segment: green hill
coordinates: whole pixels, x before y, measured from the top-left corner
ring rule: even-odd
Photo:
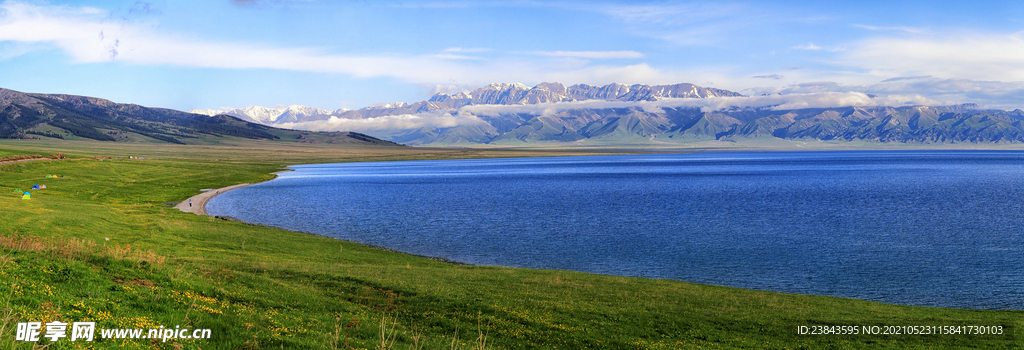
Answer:
[[[32,138],[83,139],[103,141],[168,143],[175,144],[214,144],[226,137],[260,140],[274,140],[290,142],[398,145],[392,142],[353,132],[313,132],[281,129],[244,121],[228,115],[205,116],[169,109],[145,107],[133,104],[121,104],[98,98],[57,94],[31,94],[0,88],[0,138]]]

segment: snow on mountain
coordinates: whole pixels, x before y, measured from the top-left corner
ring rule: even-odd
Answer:
[[[379,104],[373,105],[366,108],[387,109],[392,109],[408,107],[410,104],[407,102],[392,102],[394,103],[389,103]]]
[[[317,108],[295,105],[285,107],[283,111],[271,120],[273,123],[291,122],[295,122],[308,117],[320,115],[331,115],[330,111]]]
[[[290,105],[292,106],[274,108],[270,107],[254,106],[250,106],[243,109],[238,108],[225,110],[199,109],[190,111],[190,113],[209,115],[225,114],[237,117],[244,120],[254,122],[271,125],[276,123],[295,122],[309,117],[325,115],[328,116],[335,114],[329,111],[317,108],[298,105]]]
[[[198,114],[210,116],[213,116],[221,114],[225,114],[225,111],[220,110],[208,109],[195,109],[187,112],[189,113]]]

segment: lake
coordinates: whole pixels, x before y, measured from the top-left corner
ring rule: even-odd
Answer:
[[[222,193],[207,204],[209,215],[228,215],[247,221],[376,245],[420,255],[443,257],[471,264],[569,270],[618,275],[668,279],[762,290],[846,297],[908,305],[992,309],[1024,309],[1024,151],[854,151],[850,152],[785,152],[673,154],[359,163],[298,165],[275,180]]]

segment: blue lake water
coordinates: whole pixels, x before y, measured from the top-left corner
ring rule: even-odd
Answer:
[[[213,198],[206,208],[211,215],[228,215],[247,221],[382,246],[415,254],[443,257],[472,264],[571,270],[618,275],[669,279],[763,290],[848,297],[909,305],[995,309],[1024,309],[1024,151],[867,151],[857,152],[721,153],[359,163],[302,165],[272,181],[230,191]]]

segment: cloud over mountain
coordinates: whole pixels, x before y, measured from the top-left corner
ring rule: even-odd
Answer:
[[[1024,96],[1024,82],[983,81],[963,79],[944,79],[931,76],[906,76],[887,79],[875,84],[865,85],[848,85],[830,81],[801,83],[777,88],[756,88],[750,90],[756,94],[798,94],[832,92],[860,92],[878,95],[888,95],[894,98],[901,96],[918,96],[925,99],[922,104],[932,105],[943,104],[956,104],[970,102],[990,108],[1011,109],[1021,108],[1021,96]]]
[[[936,107],[940,102],[915,94],[906,95],[894,94],[879,96],[854,91],[829,92],[841,86],[833,83],[819,83],[793,87],[809,92],[747,96],[728,91],[683,84],[657,86],[613,84],[598,86],[579,84],[566,87],[558,83],[543,83],[533,87],[514,84],[493,84],[470,91],[439,92],[426,101],[382,104],[357,110],[326,111],[297,106],[273,109],[253,107],[223,111],[192,111],[205,114],[225,113],[283,128],[322,131],[360,131],[397,142],[412,144],[529,144],[541,142],[600,144],[664,144],[744,138],[801,138],[859,140],[883,142],[1024,142],[1023,112],[984,111],[975,105]],[[909,83],[930,77],[910,77],[893,80],[887,83]]]
[[[465,125],[480,124],[485,123],[474,115],[458,113],[454,115],[450,113],[424,113],[418,114],[387,115],[360,119],[349,119],[332,116],[325,120],[280,123],[272,124],[278,127],[289,129],[320,131],[337,131],[341,130],[352,131],[391,130],[429,128],[450,128]]]

